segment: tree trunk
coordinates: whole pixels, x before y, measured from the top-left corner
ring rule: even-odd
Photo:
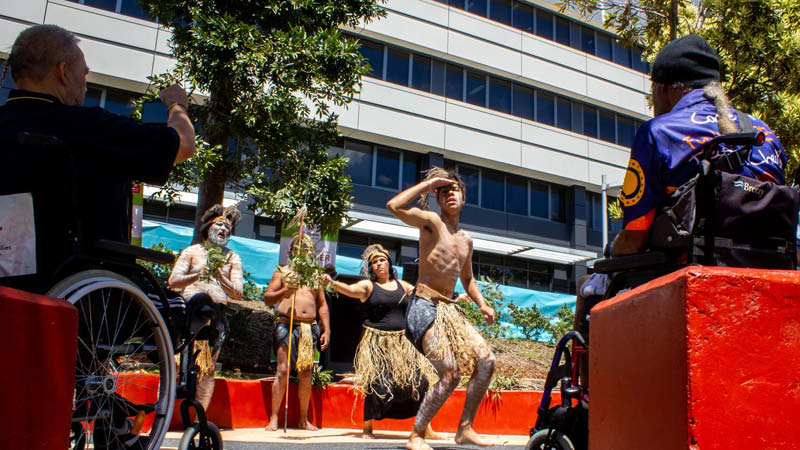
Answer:
[[[194,230],[192,245],[203,241],[200,231],[201,219],[207,209],[216,204],[222,204],[224,199],[225,179],[224,175],[225,171],[224,162],[220,162],[214,169],[211,176],[200,184],[196,208]]]
[[[670,41],[677,39],[678,20],[678,16],[679,0],[672,0],[669,19],[670,33]]]

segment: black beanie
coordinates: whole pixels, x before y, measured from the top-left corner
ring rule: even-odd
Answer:
[[[669,43],[658,53],[652,67],[651,81],[665,84],[669,84],[681,82],[694,87],[702,87],[709,83],[720,79],[720,66],[714,51],[702,37],[692,34],[677,39]]]

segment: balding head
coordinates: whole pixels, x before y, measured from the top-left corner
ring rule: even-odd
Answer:
[[[55,25],[36,25],[21,32],[13,44],[8,61],[8,67],[15,82],[19,88],[56,95],[64,104],[81,105],[85,94],[85,80],[88,70],[82,53],[77,44],[79,40],[72,32]]]

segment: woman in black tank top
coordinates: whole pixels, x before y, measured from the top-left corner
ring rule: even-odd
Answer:
[[[405,336],[405,313],[407,305],[406,294],[413,286],[396,278],[388,252],[379,243],[368,247],[362,256],[370,279],[350,285],[326,278],[336,291],[349,297],[360,299],[366,307],[366,317],[363,323],[363,333],[357,349],[354,363],[356,374],[355,390],[364,396],[364,426],[362,438],[373,438],[373,421],[385,418],[403,419],[415,416],[429,386],[437,381],[435,371],[429,362],[411,343]],[[437,439],[429,425],[425,438]]]

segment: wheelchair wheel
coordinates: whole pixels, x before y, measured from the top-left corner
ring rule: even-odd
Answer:
[[[532,436],[526,445],[525,450],[576,450],[568,437],[557,431],[553,432],[551,439],[548,439],[548,434],[550,430],[545,429],[539,431]]]
[[[86,435],[83,427],[80,422],[73,422],[70,429],[69,448],[71,450],[85,450],[85,445]]]
[[[89,270],[77,273],[63,280],[50,290],[47,295],[66,299],[78,309],[78,337],[73,414],[73,442],[94,449],[131,449],[154,450],[159,448],[167,431],[175,402],[176,377],[173,349],[167,328],[160,314],[145,294],[128,279],[116,273],[99,270]]]
[[[208,432],[202,431],[200,424],[195,423],[185,430],[178,445],[178,450],[221,450],[224,446],[219,428],[212,422],[207,422]]]

